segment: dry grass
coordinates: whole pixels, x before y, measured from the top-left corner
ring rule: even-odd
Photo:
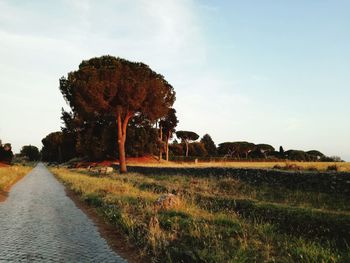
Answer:
[[[0,191],[8,191],[10,187],[23,177],[32,169],[31,167],[15,166],[9,166],[7,167],[0,167]]]
[[[200,162],[196,164],[193,162],[185,162],[181,163],[175,162],[168,162],[164,161],[156,163],[142,163],[129,161],[128,165],[138,166],[157,167],[217,167],[221,167],[244,168],[258,168],[271,169],[277,165],[282,167],[289,166],[296,166],[306,170],[315,168],[320,171],[325,171],[330,166],[335,165],[338,167],[338,171],[350,171],[350,162],[295,162],[291,161],[285,162],[247,162],[243,161],[231,162]]]
[[[150,254],[156,262],[329,262],[340,262],[349,259],[350,254],[333,245],[332,240],[327,243],[320,242],[316,236],[311,240],[303,237],[303,233],[291,232],[284,232],[276,225],[259,218],[253,220],[245,218],[234,212],[221,209],[210,210],[204,207],[196,201],[196,196],[200,195],[213,198],[219,198],[223,196],[228,199],[233,198],[252,200],[258,200],[280,204],[282,209],[289,210],[289,206],[312,207],[319,202],[327,201],[328,196],[314,196],[311,192],[309,197],[302,193],[289,192],[285,197],[283,192],[275,190],[274,194],[270,195],[270,189],[265,189],[254,188],[236,180],[223,179],[193,178],[189,176],[144,176],[139,174],[115,175],[100,177],[93,175],[61,168],[51,170],[57,177],[89,204],[95,206],[104,216],[121,230],[141,249],[142,253]],[[161,194],[176,191],[181,200],[180,204],[170,210],[155,210],[154,202]],[[340,210],[342,206],[330,203],[324,206],[330,210]]]

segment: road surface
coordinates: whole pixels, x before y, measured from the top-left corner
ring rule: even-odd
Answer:
[[[96,227],[93,223],[66,195],[63,187],[47,169],[44,165],[39,163],[33,170],[12,188],[8,198],[5,202],[0,203],[0,262],[127,262],[109,248],[106,242],[100,235]]]

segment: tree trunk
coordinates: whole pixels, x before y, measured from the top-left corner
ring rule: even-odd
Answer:
[[[163,160],[162,159],[163,147],[163,142],[162,138],[163,140],[162,136],[163,137],[162,131],[162,127],[163,126],[159,125],[159,139],[160,143],[159,156],[159,161]]]
[[[169,161],[169,143],[167,139],[166,144],[166,161]]]
[[[188,147],[189,149],[188,145],[188,141],[185,141],[186,147],[186,157],[188,157]]]
[[[125,141],[122,137],[119,141],[119,137],[118,139],[119,153],[120,172],[121,173],[126,173],[127,171],[126,161],[125,154]]]
[[[58,149],[58,161],[61,165],[62,161],[63,163],[62,158],[62,154],[61,147],[59,144]]]
[[[169,161],[169,139],[171,135],[170,132],[169,132],[166,138],[166,161]]]
[[[122,122],[121,113],[118,113],[118,118],[117,122],[118,128],[118,141],[119,157],[120,173],[125,173],[127,172],[126,159],[125,151],[126,131],[128,122],[132,115],[132,113],[128,112],[124,120]]]

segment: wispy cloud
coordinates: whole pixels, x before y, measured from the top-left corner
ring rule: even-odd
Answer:
[[[330,128],[339,142],[344,143],[349,133],[349,124],[343,121],[349,113],[346,102],[349,78],[346,74],[348,63],[346,49],[348,41],[347,32],[349,28],[342,22],[349,18],[344,11],[341,19],[333,21],[341,33],[342,41],[329,38],[331,42],[315,40],[313,48],[324,49],[324,65],[333,65],[321,72],[318,62],[310,57],[307,49],[296,57],[285,50],[293,50],[295,42],[305,43],[302,38],[291,37],[286,34],[282,40],[279,33],[286,31],[284,26],[304,37],[310,34],[304,28],[309,21],[291,22],[285,17],[286,24],[281,27],[279,21],[281,12],[276,12],[276,7],[264,3],[264,12],[252,5],[236,1],[220,1],[216,2],[191,0],[115,0],[95,1],[91,0],[23,1],[0,0],[0,87],[2,102],[0,106],[0,140],[13,142],[16,152],[24,143],[41,145],[40,140],[50,131],[58,130],[60,126],[60,108],[65,105],[58,88],[58,79],[70,71],[75,70],[83,59],[108,54],[136,61],[143,61],[165,77],[175,88],[177,95],[175,106],[180,118],[179,129],[192,129],[201,134],[209,132],[217,142],[242,139],[279,145],[286,141],[294,148],[302,147],[313,139],[312,148],[327,147]],[[313,19],[315,30],[313,35],[319,35],[323,40],[328,29],[324,27],[329,21],[327,12],[325,21]],[[317,104],[320,110],[304,112],[314,100],[315,94],[325,101]],[[295,6],[294,2],[280,4],[284,11],[289,6]],[[327,123],[334,122],[325,131],[324,127],[325,119]],[[275,45],[282,45],[281,49],[270,49]],[[343,152],[347,151],[349,145],[345,143]],[[23,127],[31,131],[24,134]],[[339,149],[332,145],[333,153]],[[310,72],[314,79],[310,82]],[[306,10],[298,8],[302,13]]]

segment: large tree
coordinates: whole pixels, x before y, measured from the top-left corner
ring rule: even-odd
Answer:
[[[30,160],[28,161],[38,161],[40,158],[40,154],[39,150],[36,146],[30,145],[26,145],[22,147],[20,153],[21,156],[26,157]]]
[[[127,172],[125,157],[125,144],[128,124],[130,119],[136,116],[143,115],[149,120],[154,121],[166,115],[173,104],[175,100],[175,93],[173,87],[166,81],[162,75],[158,74],[144,64],[110,56],[104,56],[97,58],[93,58],[82,62],[79,66],[79,70],[68,73],[68,78],[62,77],[60,80],[60,90],[73,111],[86,118],[98,115],[114,117],[117,122],[120,171]]]
[[[52,162],[62,162],[62,149],[63,133],[60,131],[56,131],[58,132],[53,132],[49,134],[44,138],[43,137],[42,142],[43,146],[41,150],[42,158],[43,161]]]
[[[313,161],[318,161],[325,157],[325,155],[319,151],[317,150],[312,150],[305,152],[312,157]]]
[[[172,108],[170,108],[166,116],[160,120],[159,124],[162,131],[162,134],[164,138],[165,144],[166,157],[166,161],[170,160],[169,159],[169,141],[172,137],[172,136],[175,131],[175,127],[177,126],[178,120],[176,114],[176,110]]]
[[[305,161],[306,159],[306,153],[304,151],[300,150],[294,150],[293,149],[285,151],[285,155],[287,159],[291,160],[300,161]]]
[[[252,143],[243,141],[241,142],[230,142],[220,143],[218,149],[218,153],[221,155],[232,157],[240,158],[244,155],[247,159],[250,152],[254,151],[256,147],[254,143]]]
[[[191,131],[177,131],[176,134],[177,137],[183,141],[186,145],[186,157],[188,157],[188,154],[189,144],[192,140],[193,141],[197,140],[199,137],[200,136],[196,133]]]
[[[209,156],[215,156],[217,154],[217,150],[216,146],[214,142],[209,134],[205,134],[201,139],[200,142],[203,143],[206,150]]]
[[[263,154],[264,158],[266,159],[268,154],[275,151],[275,148],[272,146],[268,144],[258,144],[256,145],[256,149],[259,153]]]

